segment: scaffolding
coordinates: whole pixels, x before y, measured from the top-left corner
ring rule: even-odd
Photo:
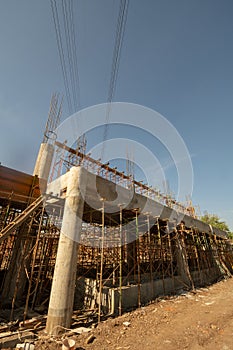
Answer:
[[[87,303],[87,296],[83,297],[82,304],[76,307],[83,308],[91,308],[97,309],[100,321],[105,309],[102,303],[105,288],[116,288],[119,294],[118,313],[125,311],[122,301],[122,293],[124,286],[137,286],[137,304],[139,308],[143,303],[141,289],[144,283],[151,283],[151,289],[154,290],[154,281],[162,281],[163,289],[163,294],[174,293],[180,288],[189,289],[204,285],[223,276],[228,276],[232,274],[233,259],[232,246],[226,238],[217,236],[208,232],[203,232],[193,227],[186,227],[184,223],[179,224],[156,217],[149,213],[140,214],[137,208],[129,210],[119,206],[119,212],[113,216],[105,211],[103,201],[101,220],[94,220],[95,213],[94,209],[86,211],[78,247],[77,274],[77,286],[82,278],[94,281],[96,294],[92,297],[92,303]],[[28,310],[36,309],[42,306],[46,309],[48,305],[63,214],[65,200],[52,195],[45,198],[40,196],[34,185],[36,177],[32,177],[29,195],[20,197],[19,193],[0,194],[0,267],[2,308],[10,308],[10,320],[14,320],[14,311],[16,307],[24,306],[23,319],[27,318]],[[128,176],[102,164],[93,168],[102,177],[124,186]],[[154,190],[134,181],[135,190],[146,196],[155,196]],[[167,289],[166,279],[172,280],[172,290]],[[91,161],[86,159],[86,163]]]
[[[119,204],[117,213],[107,213],[104,198],[102,198],[102,208],[98,211],[85,203],[80,238],[78,243],[77,274],[76,284],[78,291],[74,307],[79,308],[91,308],[97,310],[99,322],[104,313],[109,311],[106,307],[106,290],[117,290],[117,309],[111,311],[120,314],[125,311],[124,298],[125,287],[133,286],[137,288],[136,306],[140,307],[145,301],[143,295],[143,285],[150,283],[151,297],[156,295],[156,281],[160,281],[162,286],[160,294],[176,293],[179,288],[188,289],[214,281],[223,276],[230,276],[232,272],[233,260],[232,245],[225,235],[215,235],[213,231],[203,230],[167,219],[154,215],[150,212],[143,213],[136,207],[128,209]],[[33,176],[0,166],[0,278],[1,308],[8,310],[9,319],[13,321],[15,310],[21,307],[23,320],[26,320],[29,310],[38,309],[47,310],[54,271],[66,197],[66,188],[59,194],[45,193],[40,191],[42,181],[37,175]],[[105,183],[116,185],[126,190],[131,190],[135,196],[150,200],[164,208],[170,208],[180,215],[191,217],[196,221],[196,212],[189,198],[188,205],[177,202],[170,193],[164,195],[159,190],[134,179],[132,163],[127,159],[127,174],[86,154],[86,144],[85,137],[81,137],[71,148],[64,142],[57,140],[56,130],[61,116],[62,103],[58,104],[59,96],[54,94],[51,100],[49,115],[45,130],[43,144],[51,143],[55,155],[49,178],[51,183],[74,166],[81,166],[99,179],[104,179]],[[81,285],[84,280],[86,285]],[[170,284],[168,289],[168,279]]]

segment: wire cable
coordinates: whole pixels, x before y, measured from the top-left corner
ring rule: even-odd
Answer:
[[[120,61],[121,53],[124,39],[125,29],[128,14],[129,0],[121,0],[120,3],[119,12],[117,22],[117,26],[115,38],[111,71],[110,82],[107,101],[108,103],[106,113],[105,127],[104,128],[103,143],[101,155],[101,159],[103,159],[104,153],[104,144],[107,138],[110,116],[111,108],[111,104],[113,100],[116,88],[116,84],[118,76]]]
[[[75,84],[76,98],[77,102],[76,109],[81,109],[80,94],[80,83],[78,65],[78,61],[77,50],[78,52],[77,46],[77,42],[75,33],[74,16],[73,4],[73,0],[70,0],[69,4],[70,6],[70,13],[71,33],[71,38],[72,46],[71,44],[73,54],[74,72],[74,80]]]
[[[62,72],[65,89],[65,93],[66,95],[69,112],[71,115],[72,111],[72,104],[70,92],[69,83],[67,74],[66,63],[63,46],[62,41],[61,28],[59,19],[57,6],[56,1],[57,0],[50,0],[51,7],[52,11],[52,15],[55,29],[56,39],[59,55]]]

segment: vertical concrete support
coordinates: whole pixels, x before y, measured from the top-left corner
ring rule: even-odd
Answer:
[[[66,198],[60,238],[58,248],[51,292],[46,329],[47,333],[54,335],[58,334],[62,329],[62,327],[69,328],[71,323],[71,319],[73,311],[73,306],[75,287],[77,264],[77,250],[81,229],[83,212],[84,200],[83,196],[85,193],[87,176],[84,169],[80,167],[73,167],[70,171],[68,180]]]
[[[34,169],[33,175],[37,175],[39,178],[40,179],[47,181],[48,179],[49,174],[52,162],[54,151],[54,147],[52,144],[46,143],[42,143],[40,147],[40,148],[36,162]]]
[[[127,239],[126,254],[127,259],[128,271],[130,271],[130,275],[134,275],[134,277],[135,277],[137,261],[136,242],[136,231],[134,230],[128,230],[126,238]]]
[[[133,274],[133,268],[135,264],[135,240],[134,242],[128,243],[127,246],[127,260],[128,270],[132,272],[130,273]]]
[[[177,267],[177,271],[179,276],[181,276],[181,279],[186,286],[190,288],[194,289],[194,285],[190,272],[189,268],[187,254],[184,239],[182,233],[183,232],[180,232],[176,241],[176,251]]]

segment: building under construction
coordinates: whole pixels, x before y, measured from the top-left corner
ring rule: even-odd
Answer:
[[[212,283],[225,276],[232,276],[233,254],[232,247],[226,233],[196,219],[193,208],[187,207],[154,189],[136,181],[130,176],[96,160],[78,149],[71,148],[59,140],[49,140],[48,131],[56,128],[59,119],[54,120],[50,115],[43,143],[42,142],[33,175],[26,174],[0,165],[0,278],[1,308],[10,320],[14,319],[15,310],[20,308],[22,313],[21,317],[26,320],[29,310],[38,309],[48,312],[46,331],[51,334],[57,334],[60,327],[70,328],[72,314],[74,309],[94,309],[100,320],[103,314],[120,314],[125,311],[145,304],[159,296],[174,293],[181,289],[190,289]],[[66,171],[61,172],[61,162],[65,163]]]

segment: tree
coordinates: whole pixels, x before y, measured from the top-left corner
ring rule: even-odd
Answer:
[[[228,235],[228,239],[229,237],[232,241],[233,239],[233,232],[229,232]]]
[[[230,230],[226,222],[222,221],[221,220],[218,216],[219,215],[213,214],[208,214],[208,213],[201,217],[201,219],[202,221],[213,226],[218,228],[226,232],[227,233],[229,238],[232,238],[233,236],[233,234]]]

